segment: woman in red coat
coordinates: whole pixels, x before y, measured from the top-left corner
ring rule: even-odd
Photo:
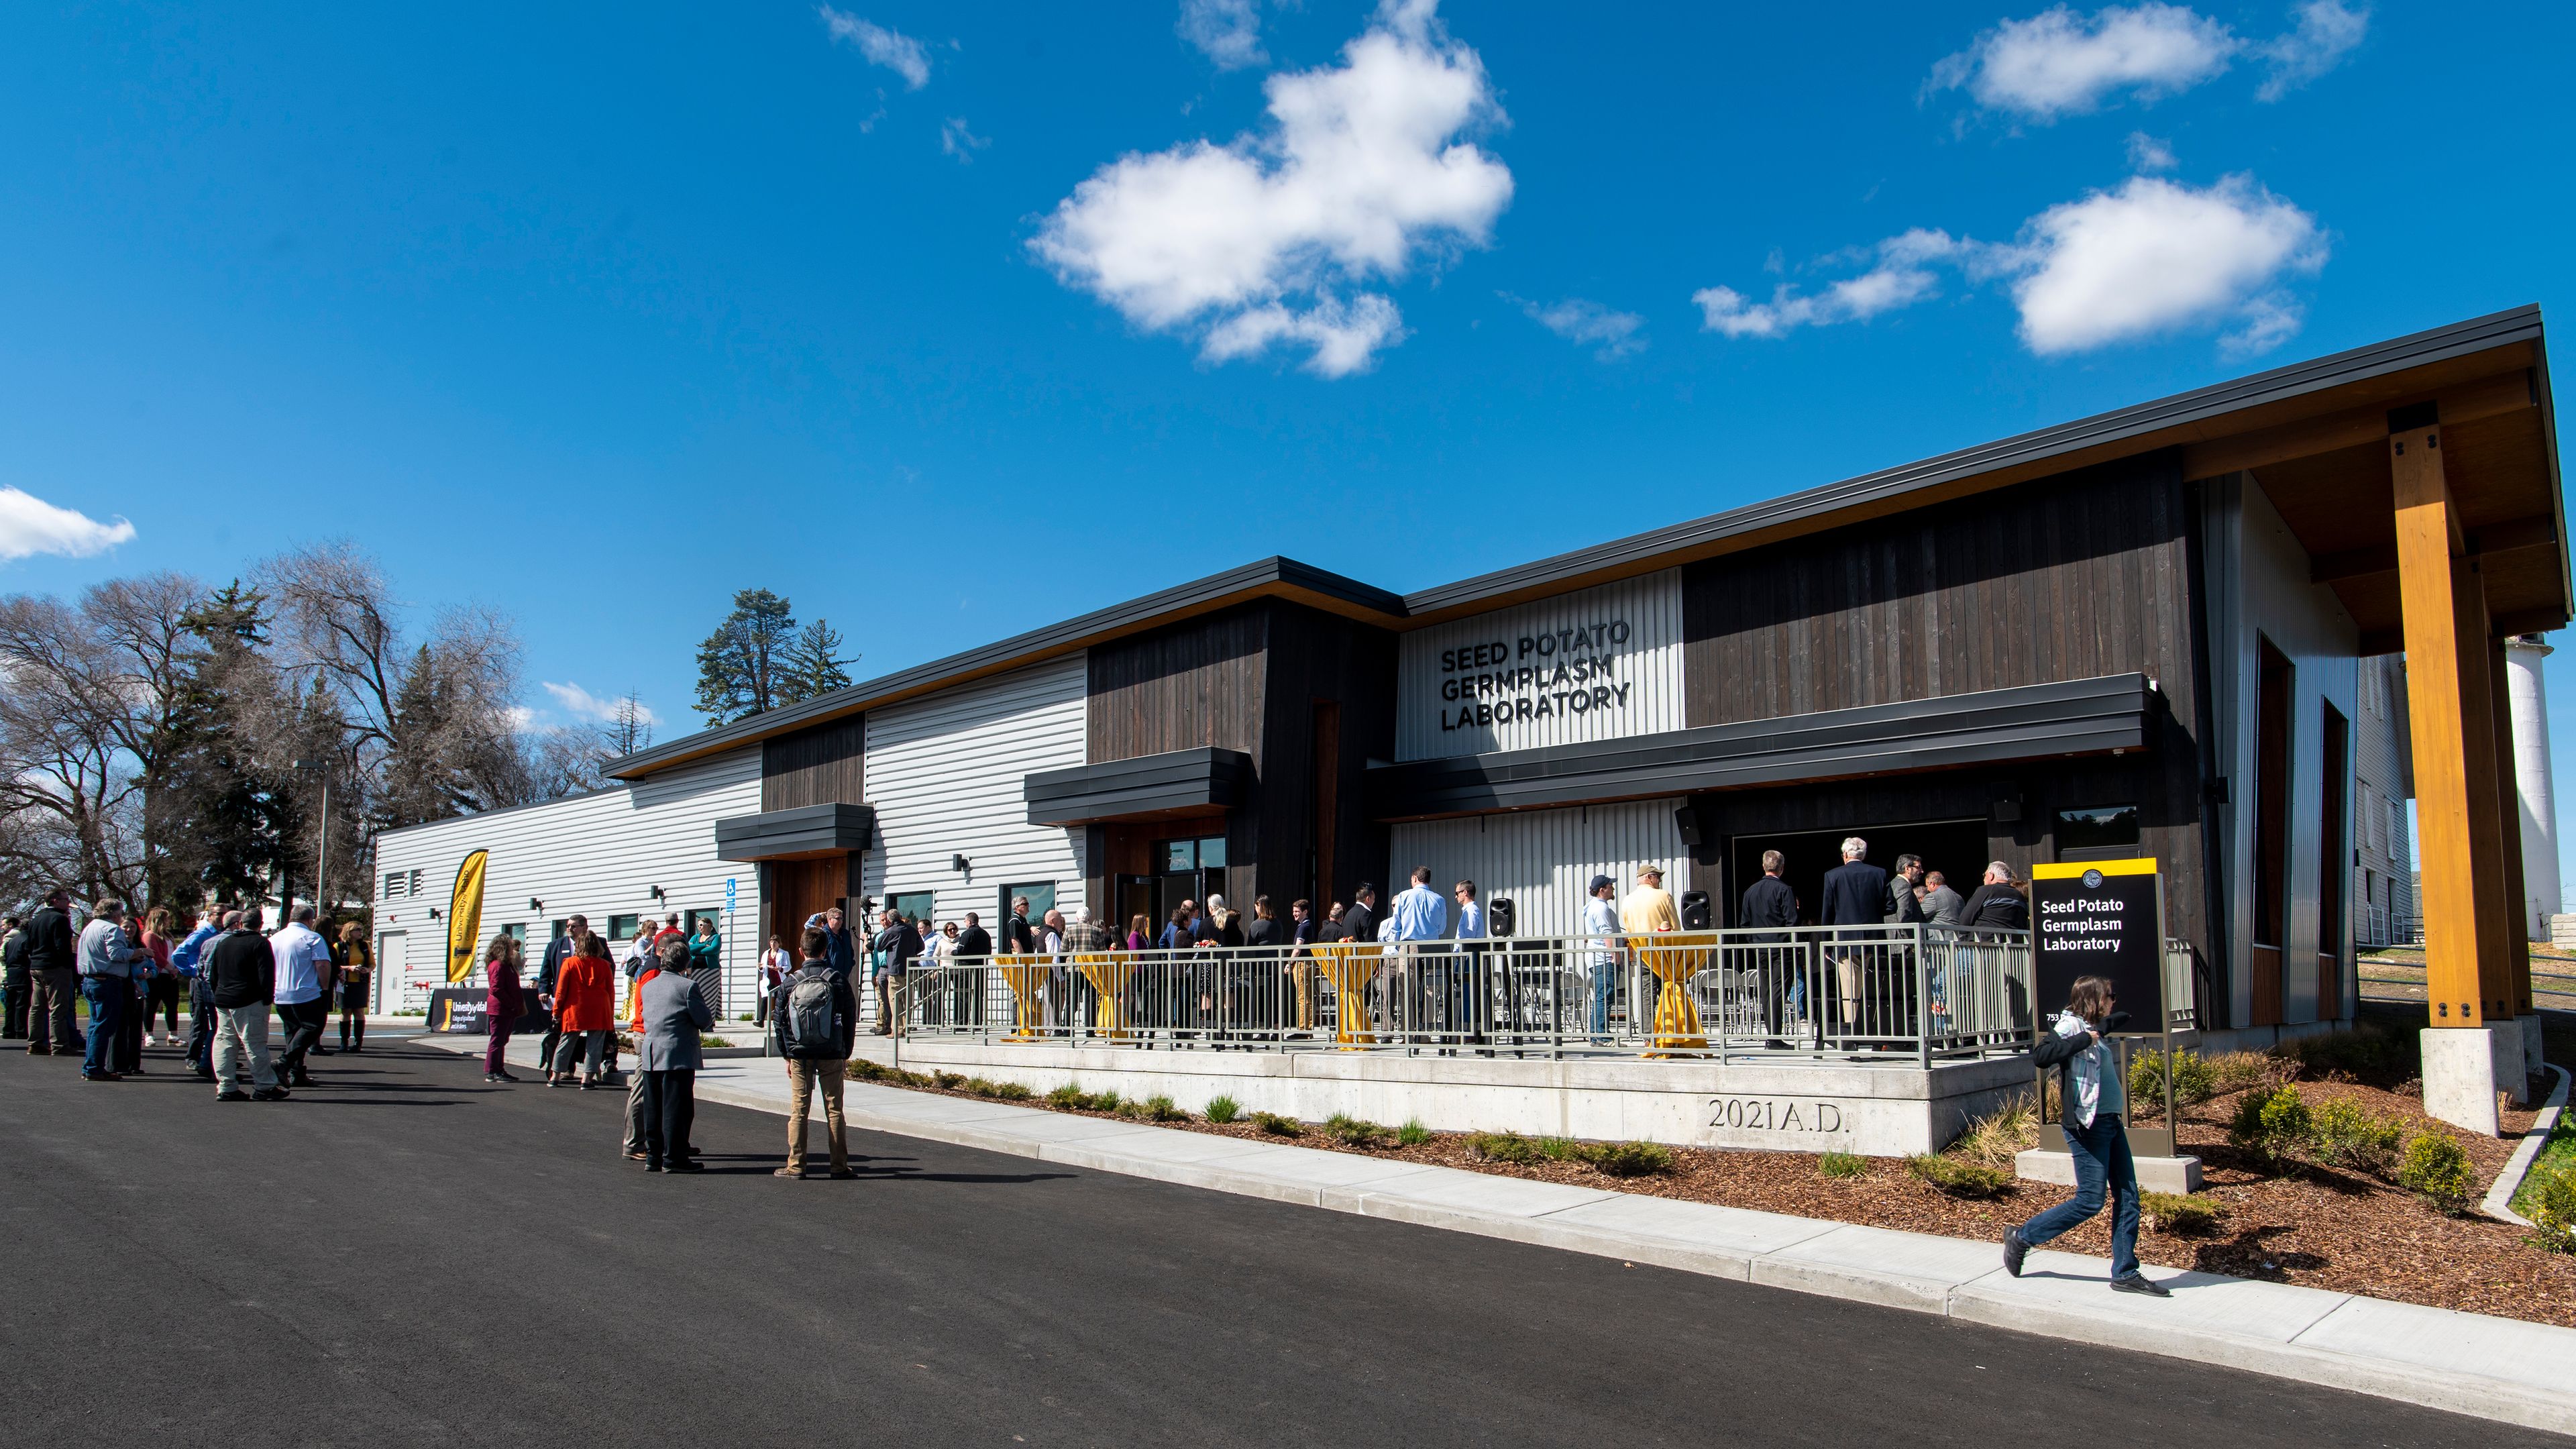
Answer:
[[[572,954],[564,959],[558,976],[555,999],[561,1040],[555,1060],[549,1064],[549,1085],[574,1084],[576,1064],[581,1067],[577,1085],[585,1090],[596,1086],[615,1026],[615,971],[607,946],[597,934],[585,932]]]

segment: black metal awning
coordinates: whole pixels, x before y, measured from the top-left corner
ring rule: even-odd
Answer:
[[[1372,767],[1368,776],[1370,814],[1379,820],[1404,820],[1844,779],[2142,749],[2152,740],[2159,697],[2147,676],[2131,673],[1542,748]]]
[[[1250,756],[1240,750],[1195,748],[1059,770],[1031,773],[1023,781],[1030,825],[1071,825],[1118,821],[1144,821],[1200,815],[1231,808],[1242,802],[1255,776]]]
[[[875,813],[872,805],[829,803],[720,819],[714,825],[719,859],[751,862],[819,857],[866,850],[873,844]]]

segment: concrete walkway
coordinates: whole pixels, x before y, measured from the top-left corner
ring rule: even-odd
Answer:
[[[1476,1234],[1939,1315],[2009,1329],[2265,1373],[2548,1430],[2576,1435],[2576,1330],[2211,1274],[2154,1270],[2175,1295],[2166,1301],[2108,1292],[2106,1259],[2037,1250],[2018,1281],[2001,1270],[1997,1244],[1512,1178],[851,1082],[844,1097],[848,1126],[1144,1178]],[[785,1115],[787,1086],[779,1062],[739,1058],[711,1063],[698,1077],[698,1100]],[[479,1054],[480,1038],[427,1038],[458,1053]],[[535,1043],[515,1041],[512,1065],[536,1067]]]

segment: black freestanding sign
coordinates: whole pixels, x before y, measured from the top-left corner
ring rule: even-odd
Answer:
[[[2160,875],[2154,859],[2034,864],[2031,885],[2034,986],[2042,1024],[2065,1006],[2073,982],[2080,976],[2097,975],[2111,979],[2121,1010],[2128,1014],[2127,1034],[2162,1035],[2169,1019],[2162,996],[2164,944]]]

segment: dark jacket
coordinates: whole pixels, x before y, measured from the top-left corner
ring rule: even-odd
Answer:
[[[1004,951],[1015,954],[1030,954],[1038,951],[1039,945],[1035,927],[1026,917],[1014,914],[1004,918],[1002,938]]]
[[[217,938],[203,958],[214,1006],[230,1010],[274,1001],[275,965],[274,954],[266,937],[247,930],[230,932]]]
[[[1885,920],[1889,873],[1883,868],[1860,861],[1848,861],[1823,876],[1820,922],[1826,925],[1881,925]]]
[[[894,926],[881,930],[872,944],[872,950],[886,956],[885,971],[899,974],[906,971],[910,963],[922,954],[923,944],[917,930],[908,922],[898,920]]]
[[[65,911],[48,905],[37,909],[21,927],[26,936],[26,965],[31,971],[76,970],[76,938]]]
[[[562,964],[573,952],[576,944],[568,934],[553,938],[549,943],[543,956],[537,980],[537,989],[542,996],[551,997],[555,992]]]
[[[989,932],[979,923],[963,927],[951,952],[952,959],[962,962],[969,959],[980,960],[993,954],[993,941]]]
[[[1345,910],[1341,925],[1346,939],[1366,942],[1376,940],[1376,913],[1369,905],[1355,902]]]
[[[855,965],[855,954],[849,929],[845,924],[842,928],[820,927],[826,935],[826,950],[825,961],[828,969],[845,978],[851,974]]]
[[[1276,920],[1255,916],[1243,924],[1242,944],[1251,947],[1276,947],[1284,943],[1280,923]]]
[[[1961,925],[1967,928],[1993,928],[2026,929],[2029,920],[2027,899],[2011,885],[1988,883],[1979,886],[1961,910]]]
[[[28,970],[29,939],[23,928],[9,930],[4,941],[0,941],[0,965],[14,982]]]
[[[1766,874],[1747,888],[1744,894],[1738,924],[1747,928],[1787,928],[1797,925],[1797,900],[1793,889],[1784,881]],[[1766,938],[1780,942],[1789,939],[1785,934]]]
[[[526,1011],[524,991],[516,968],[499,962],[487,961],[487,1024],[498,1021],[515,1024]]]
[[[1884,914],[1885,921],[1894,924],[1913,924],[1928,921],[1929,917],[1915,891],[1915,885],[1900,875],[1890,875]]]
[[[2062,1016],[2043,1023],[2040,1038],[2032,1052],[2033,1065],[2042,1071],[2055,1069],[2061,1107],[2060,1126],[2070,1132],[2082,1130],[2085,1125],[2078,1118],[2080,1106],[2078,1085],[2074,1078],[2074,1064],[2096,1044],[2096,1034],[2088,1030],[2068,1037],[2055,1028],[2066,1018]]]
[[[834,1029],[838,1044],[838,1056],[821,1055],[819,1059],[847,1061],[853,1052],[858,1008],[856,996],[846,973],[832,971],[827,961],[806,960],[796,972],[789,973],[772,992],[769,1012],[771,1036],[778,1042],[781,1056],[798,1056],[796,1052],[788,1050],[783,1028],[791,992],[801,983],[819,978],[829,981],[833,992]]]

